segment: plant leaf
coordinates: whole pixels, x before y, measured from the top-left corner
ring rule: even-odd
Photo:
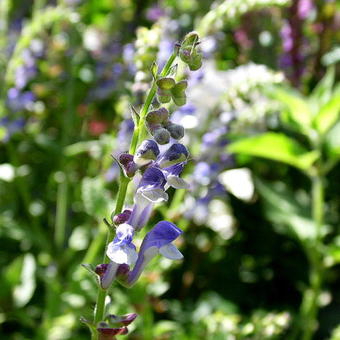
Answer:
[[[312,118],[312,112],[310,107],[307,101],[300,96],[297,92],[279,87],[275,87],[268,93],[273,99],[277,100],[283,104],[286,109],[286,113],[290,119],[292,121],[298,126],[300,131],[306,131],[311,124]]]
[[[314,123],[315,128],[322,134],[324,134],[337,122],[340,111],[340,93],[335,93],[332,97],[326,104],[322,106],[319,112],[314,119],[313,123]]]
[[[334,67],[330,67],[327,71],[323,78],[322,78],[314,89],[310,96],[310,101],[313,106],[315,105],[319,107],[326,103],[326,102],[330,100],[331,95],[331,91],[334,84],[335,73],[335,69]]]
[[[271,132],[260,135],[244,138],[230,144],[227,148],[229,152],[261,157],[286,163],[303,170],[308,170],[318,157],[318,151],[313,151],[309,152],[297,142],[283,134]]]

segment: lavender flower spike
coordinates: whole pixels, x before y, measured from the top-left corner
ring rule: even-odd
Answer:
[[[149,167],[144,173],[137,190],[134,199],[134,204],[131,216],[127,222],[137,230],[139,230],[145,225],[149,218],[152,210],[153,204],[168,200],[168,195],[164,192],[164,187],[166,183],[166,180],[163,173],[160,169],[153,167]]]
[[[178,260],[183,258],[183,256],[176,246],[171,243],[180,236],[182,232],[179,228],[172,223],[167,221],[161,221],[155,225],[151,231],[147,233],[143,241],[139,252],[138,257],[136,264],[134,268],[129,274],[128,281],[128,285],[133,285],[137,281],[146,265],[158,254],[160,254],[172,260]]]
[[[132,240],[134,233],[134,229],[130,224],[125,223],[118,226],[116,230],[116,236],[112,242],[108,245],[106,253],[109,258],[113,262],[117,264],[125,264],[132,265],[137,261],[137,256],[136,249],[132,242]]]

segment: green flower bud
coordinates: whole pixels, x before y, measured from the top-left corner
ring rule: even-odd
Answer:
[[[178,82],[171,91],[172,97],[174,102],[177,106],[181,106],[185,104],[186,102],[186,97],[185,90],[187,87],[187,81],[183,80],[179,82]]]
[[[173,99],[174,103],[178,106],[182,106],[186,104],[186,96],[184,93],[184,96],[180,97],[173,97]]]
[[[193,32],[190,32],[185,36],[183,41],[182,44],[183,47],[191,47],[195,44],[196,45],[199,41],[199,36],[197,32],[195,31],[191,31]]]
[[[168,90],[172,89],[175,85],[176,84],[174,79],[170,77],[163,77],[165,78],[158,79],[156,82],[157,86],[161,89],[164,90]]]
[[[169,116],[169,113],[167,109],[163,107],[159,109],[152,111],[149,112],[146,117],[146,121],[151,124],[159,124],[164,122],[168,120]]]
[[[170,90],[163,90],[159,88],[158,87],[157,93],[157,97],[160,103],[169,103],[171,99],[171,94]]]
[[[182,61],[186,63],[192,71],[197,70],[201,67],[202,63],[202,55],[197,50],[197,46],[199,42],[199,37],[197,33],[195,32],[191,32],[185,36],[184,40],[181,45],[179,52],[179,55]]]
[[[198,52],[194,58],[193,56],[192,63],[191,61],[188,65],[191,71],[194,71],[199,69],[200,67],[201,69],[202,63],[202,55],[199,53]]]
[[[168,131],[164,128],[159,128],[154,131],[153,136],[157,143],[161,145],[163,145],[169,143],[170,139],[170,135],[169,131]]]

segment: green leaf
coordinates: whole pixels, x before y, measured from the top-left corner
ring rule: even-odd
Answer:
[[[158,70],[158,66],[156,62],[154,61],[151,66],[151,72],[153,79],[157,79]]]
[[[266,216],[272,223],[277,232],[288,235],[302,241],[313,239],[316,237],[316,230],[315,225],[310,215],[310,210],[308,207],[311,202],[301,203],[302,200],[297,199],[295,193],[288,189],[284,183],[267,183],[256,178],[255,183],[257,189],[263,199],[264,207],[264,212]],[[327,233],[327,227],[323,226],[323,233]]]
[[[131,115],[134,123],[135,129],[138,126],[140,117],[139,114],[133,106],[131,104],[130,109]]]
[[[241,139],[229,145],[227,148],[229,152],[261,157],[282,162],[296,167],[303,170],[309,169],[318,157],[318,151],[313,151],[309,152],[297,142],[283,134],[279,133],[270,132],[258,135]]]
[[[319,112],[314,119],[313,123],[314,123],[315,128],[322,134],[324,134],[337,122],[340,111],[340,93],[336,93],[326,104],[322,106]]]
[[[324,76],[318,84],[314,89],[310,96],[310,99],[312,106],[317,106],[317,108],[329,101],[331,96],[331,91],[334,84],[335,73],[335,69],[334,67],[330,67]]]
[[[325,139],[325,143],[328,154],[328,156],[332,159],[338,159],[340,156],[340,122],[337,122],[331,129],[327,134]]]
[[[277,100],[283,104],[287,111],[285,112],[289,119],[296,124],[300,131],[306,131],[311,124],[312,118],[312,114],[311,109],[307,101],[298,94],[297,92],[279,87],[276,87],[270,91],[269,94],[273,99]]]

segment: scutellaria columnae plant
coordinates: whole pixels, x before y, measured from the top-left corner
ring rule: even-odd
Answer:
[[[127,326],[137,317],[134,313],[121,316],[106,315],[105,306],[105,299],[112,285],[116,281],[126,287],[130,287],[135,284],[149,262],[158,254],[172,260],[181,260],[183,256],[173,243],[182,233],[181,229],[169,221],[160,221],[145,235],[138,252],[133,242],[142,228],[146,227],[155,204],[167,201],[169,196],[166,192],[169,187],[177,189],[186,189],[189,185],[180,177],[189,155],[187,148],[178,141],[184,137],[184,128],[180,125],[171,122],[171,116],[168,109],[161,105],[171,103],[182,107],[186,102],[186,95],[187,81],[183,79],[176,81],[173,76],[177,68],[175,62],[178,56],[192,71],[199,69],[202,63],[202,56],[198,49],[199,39],[197,32],[191,32],[185,36],[182,42],[175,45],[174,50],[160,73],[155,62],[151,68],[153,82],[139,114],[133,108],[134,130],[131,140],[129,151],[118,155],[117,161],[120,165],[121,173],[115,210],[112,215],[112,223],[107,222],[109,229],[103,262],[95,267],[94,271],[98,280],[98,293],[93,322],[83,320],[91,329],[93,340],[114,339],[116,335],[128,333]],[[131,210],[124,208],[127,189],[131,179],[136,175],[141,177],[134,195],[134,204]],[[161,149],[166,151],[161,152],[159,145],[164,145]]]

